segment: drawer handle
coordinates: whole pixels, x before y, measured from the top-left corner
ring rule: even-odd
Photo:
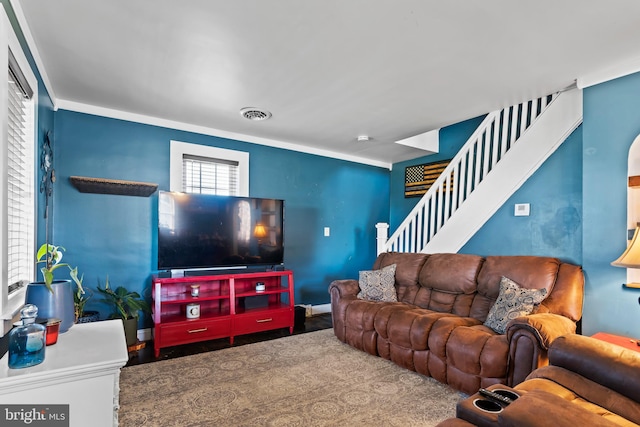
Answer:
[[[198,329],[188,330],[188,333],[195,333],[204,332],[208,330],[208,328],[206,327],[204,328]]]
[[[274,319],[270,318],[268,318],[266,319],[256,320],[257,323],[263,323],[270,322]]]

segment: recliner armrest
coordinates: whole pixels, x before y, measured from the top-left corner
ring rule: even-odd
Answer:
[[[614,426],[618,425],[595,413],[589,411],[554,394],[541,390],[531,390],[520,397],[504,409],[498,416],[498,425],[506,427],[534,427],[544,425],[552,425],[556,427],[595,426]]]
[[[560,315],[549,313],[538,313],[516,318],[508,324],[506,333],[508,341],[510,341],[515,332],[523,329],[528,331],[534,335],[543,349],[548,350],[555,339],[561,336],[575,333],[576,329],[576,324],[570,319]]]

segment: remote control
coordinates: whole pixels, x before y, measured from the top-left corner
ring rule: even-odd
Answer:
[[[482,388],[478,391],[482,396],[487,398],[497,403],[502,404],[506,406],[513,402],[513,400],[507,397],[490,390]]]

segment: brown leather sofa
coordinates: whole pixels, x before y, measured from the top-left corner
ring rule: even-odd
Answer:
[[[582,313],[584,278],[581,268],[554,258],[527,256],[490,256],[485,258],[475,255],[451,254],[384,253],[375,260],[374,271],[396,263],[395,284],[398,302],[382,302],[358,299],[359,285],[358,280],[335,280],[330,287],[334,333],[339,339],[358,349],[390,360],[406,368],[434,378],[468,394],[475,393],[479,388],[499,383],[516,385],[535,369],[548,363],[547,352],[550,344],[559,336],[574,332]],[[498,295],[502,275],[529,289],[547,288],[548,295],[532,314],[512,320],[502,335],[483,324]]]
[[[551,426],[558,427],[595,426],[640,426],[640,353],[588,337],[577,335],[568,335],[556,339],[549,350],[549,365],[533,371],[526,380],[512,389],[499,385],[489,387],[489,389],[508,389],[520,397],[508,405],[482,406],[491,410],[478,409],[478,400],[483,400],[482,395],[476,394],[459,403],[456,410],[457,418],[444,421],[437,427],[471,426]]]

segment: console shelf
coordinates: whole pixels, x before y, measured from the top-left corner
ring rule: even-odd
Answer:
[[[231,345],[235,336],[257,332],[288,327],[292,334],[294,325],[294,293],[293,272],[289,270],[277,271],[168,278],[153,276],[153,316],[155,328],[154,345],[155,357],[159,356],[161,348],[214,339],[229,337]],[[200,315],[196,318],[187,318],[186,309],[188,304],[198,304]],[[191,285],[199,285],[199,296],[191,296]],[[256,285],[260,281],[266,288],[262,291],[256,291]]]

